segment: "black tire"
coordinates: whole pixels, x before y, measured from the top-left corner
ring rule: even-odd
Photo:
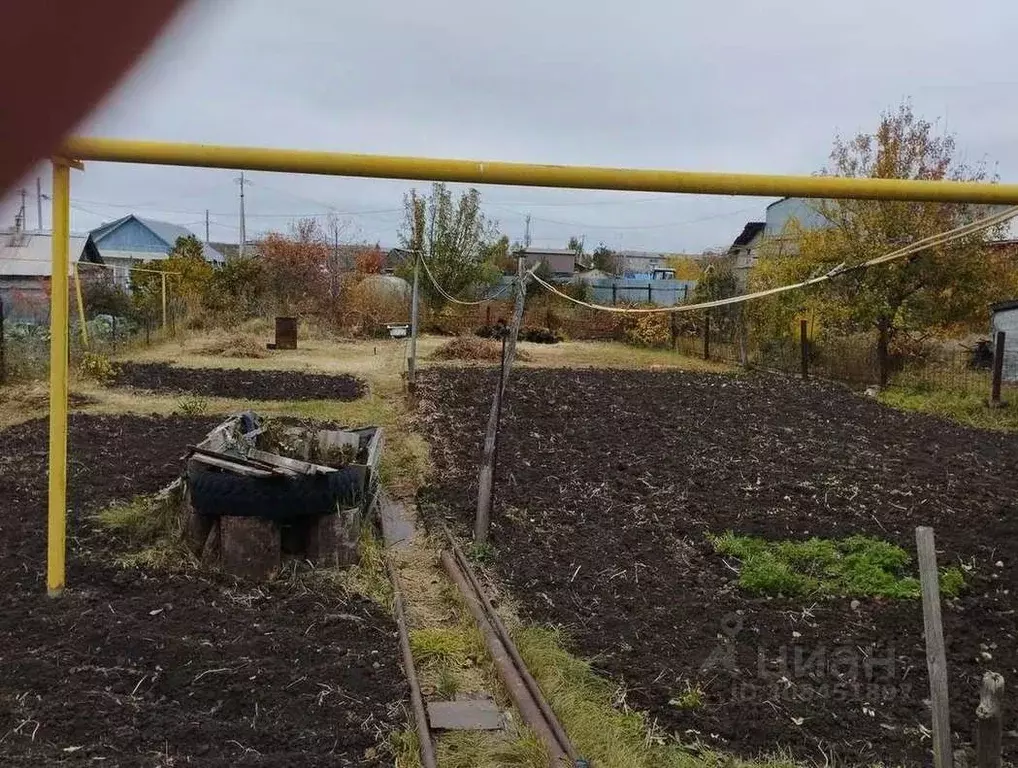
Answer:
[[[364,473],[361,469],[348,467],[332,473],[291,477],[254,478],[203,467],[196,462],[192,462],[187,473],[191,504],[198,514],[206,516],[248,516],[274,520],[282,520],[336,512],[338,508],[348,508],[359,505],[363,496]]]

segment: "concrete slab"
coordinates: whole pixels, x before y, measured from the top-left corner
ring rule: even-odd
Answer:
[[[379,497],[380,515],[384,541],[387,548],[399,548],[408,545],[414,536],[414,524],[406,508],[403,504],[393,500],[386,494],[380,492]]]
[[[466,700],[432,702],[427,704],[428,717],[432,730],[499,730],[505,727],[501,711],[491,699],[479,699],[477,700]]]

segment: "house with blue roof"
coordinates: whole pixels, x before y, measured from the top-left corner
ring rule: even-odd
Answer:
[[[172,251],[178,238],[195,235],[187,228],[174,224],[140,217],[132,214],[108,223],[90,231],[81,254],[81,260],[109,266],[117,282],[125,286],[129,281],[129,268],[146,261],[166,259]],[[225,256],[207,243],[202,242],[204,260],[217,265],[226,262]]]

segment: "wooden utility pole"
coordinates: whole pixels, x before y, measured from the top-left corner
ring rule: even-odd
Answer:
[[[931,697],[934,762],[935,768],[952,768],[953,760],[949,711],[948,682],[945,646],[942,623],[938,573],[933,528],[921,526],[916,528],[916,538],[922,598],[927,663]]]
[[[518,257],[517,293],[514,310],[506,341],[506,350],[503,357],[503,369],[492,400],[486,431],[480,471],[474,535],[474,544],[485,545],[489,536],[496,449],[498,438],[499,419],[504,396],[515,356],[517,340],[524,312],[527,282],[523,272],[524,260],[521,253]]]
[[[205,241],[207,245],[210,241],[210,226],[209,209],[205,209]]]

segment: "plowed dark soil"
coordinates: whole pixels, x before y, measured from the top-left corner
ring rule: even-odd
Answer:
[[[159,393],[188,393],[203,396],[265,400],[320,400],[353,401],[365,395],[366,385],[360,379],[346,374],[332,375],[280,370],[217,369],[213,368],[192,369],[173,366],[166,363],[138,363],[126,362],[118,365],[119,371],[114,383],[117,386],[131,387]]]
[[[972,743],[981,677],[989,669],[1018,684],[1018,508],[1018,437],[962,428],[930,417],[900,413],[836,387],[763,376],[733,377],[662,372],[522,370],[514,374],[504,418],[492,529],[496,570],[532,619],[562,625],[571,633],[577,651],[626,685],[629,702],[681,737],[749,756],[783,747],[809,762],[836,756],[838,765],[921,765],[930,761],[928,688],[920,602],[865,598],[799,599],[750,597],[735,584],[737,564],[715,555],[705,535],[730,530],[774,539],[846,536],[857,532],[886,539],[914,552],[914,526],[934,526],[941,564],[968,568],[968,590],[943,605],[955,745]],[[472,524],[482,435],[496,372],[447,368],[423,373],[422,422],[432,441],[440,481],[423,496],[434,514],[447,513],[466,531]],[[1018,758],[1015,685],[1008,688],[1005,757]],[[688,689],[703,690],[703,706],[688,708]]]
[[[200,439],[216,419],[74,416],[71,420],[69,481],[70,501],[68,593],[58,599],[46,598],[44,581],[46,512],[46,423],[38,420],[0,432],[0,712],[0,766],[153,766],[299,766],[385,765],[390,761],[378,751],[380,735],[403,716],[394,705],[404,697],[404,681],[398,665],[394,623],[371,604],[297,582],[254,586],[221,578],[120,569],[112,563],[117,547],[91,527],[86,516],[112,501],[159,489],[179,474],[181,448]]]

